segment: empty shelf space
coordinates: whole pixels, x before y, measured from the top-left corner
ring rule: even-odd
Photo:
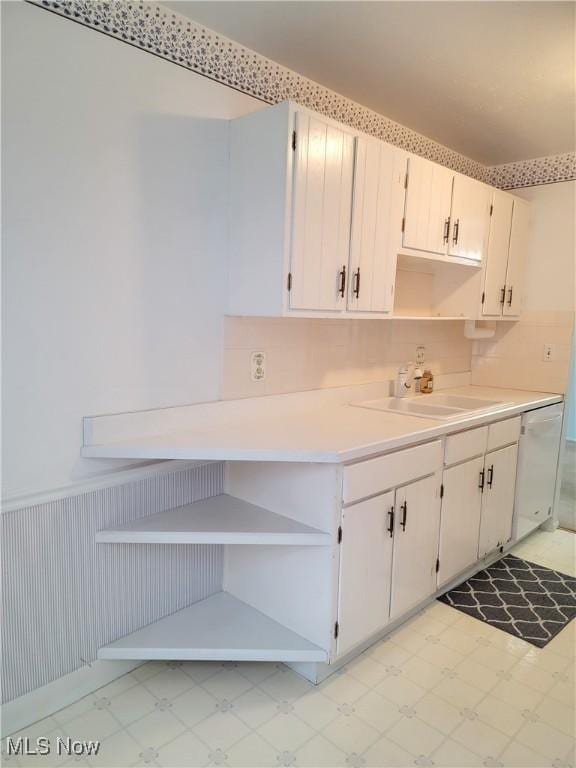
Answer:
[[[123,526],[97,531],[96,542],[103,543],[222,544],[248,544],[309,546],[328,545],[332,539],[329,534],[231,496],[223,494],[188,505],[172,509],[133,521]]]
[[[179,660],[250,661],[327,661],[327,652],[226,592],[220,592],[191,606],[151,624],[100,649],[97,656],[101,659],[114,660]]]

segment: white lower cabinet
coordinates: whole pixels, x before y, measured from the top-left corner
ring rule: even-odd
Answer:
[[[406,612],[432,594],[436,588],[436,564],[438,549],[440,514],[437,476],[429,476],[396,490],[395,509],[390,619],[394,619]]]
[[[486,454],[485,461],[485,484],[482,502],[478,555],[480,559],[506,543],[511,539],[518,445],[514,444],[505,448]]]
[[[338,655],[342,655],[384,627],[389,622],[390,596],[390,585],[392,562],[393,540],[394,492],[388,492],[345,508],[342,513],[342,540],[340,554],[339,614],[339,630],[337,642]]]
[[[345,508],[342,513],[342,534],[340,556],[337,655],[341,656],[385,627],[388,622],[402,615],[434,593],[436,586],[436,562],[437,558],[440,515],[437,475],[432,475]]]
[[[441,586],[473,564],[478,558],[479,533],[482,507],[482,492],[484,465],[484,457],[481,456],[444,470],[443,479],[443,494],[441,512],[441,531],[440,535],[438,585]]]

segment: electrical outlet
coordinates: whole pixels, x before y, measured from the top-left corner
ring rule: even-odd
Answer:
[[[262,351],[251,352],[250,360],[251,374],[251,380],[255,382],[259,382],[264,380],[266,376],[266,353]]]
[[[424,363],[425,359],[425,354],[426,350],[425,346],[421,345],[420,345],[416,347],[416,355],[415,359],[417,364],[421,364]]]
[[[543,349],[543,361],[554,361],[556,358],[556,344],[544,344]]]

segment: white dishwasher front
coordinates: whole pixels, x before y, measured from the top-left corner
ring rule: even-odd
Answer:
[[[513,539],[519,539],[538,527],[552,515],[556,482],[562,425],[563,403],[553,405],[526,412],[522,418],[521,434],[519,443],[518,466],[514,514]]]

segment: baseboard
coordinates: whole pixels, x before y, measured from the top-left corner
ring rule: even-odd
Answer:
[[[1,732],[2,737],[12,734],[35,722],[45,718],[136,668],[144,662],[138,661],[111,661],[97,660],[42,687],[2,705]]]

